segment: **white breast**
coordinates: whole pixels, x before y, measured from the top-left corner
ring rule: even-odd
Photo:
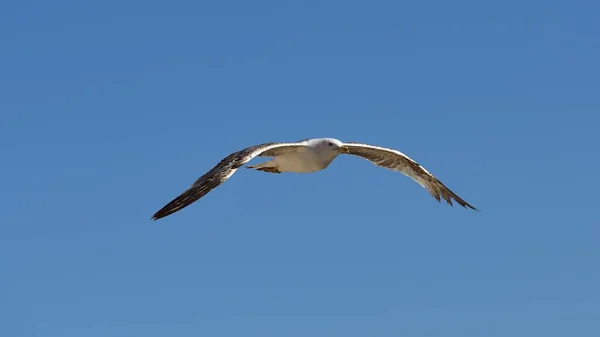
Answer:
[[[323,158],[322,156],[318,156],[316,152],[309,148],[302,150],[277,156],[272,160],[277,163],[277,164],[280,171],[284,172],[307,173],[319,171],[327,167],[334,158]]]

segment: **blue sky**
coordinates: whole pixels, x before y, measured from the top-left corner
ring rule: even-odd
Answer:
[[[0,334],[4,336],[291,336],[598,336],[600,307],[599,226],[596,206],[599,171],[600,48],[598,42],[600,5],[592,1],[417,2],[375,1],[101,1],[4,1],[0,7],[0,148],[2,155],[0,237]],[[340,157],[326,170],[313,175],[272,174],[243,170],[199,202],[156,223],[149,217],[225,156],[248,145],[271,141],[291,141],[311,137],[333,137],[397,148],[415,159],[461,196],[480,209],[481,213],[437,203],[426,191],[406,177],[353,157]]]

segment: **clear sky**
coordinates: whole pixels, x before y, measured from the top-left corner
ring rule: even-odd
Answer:
[[[597,211],[600,165],[598,153],[600,116],[600,6],[597,1],[285,1],[49,1],[4,1],[0,6],[0,186],[0,335],[8,337],[303,336],[525,336],[600,336],[600,229]],[[392,147],[410,155],[481,212],[440,204],[411,179],[351,156],[339,157],[327,170],[309,175],[265,173],[243,169],[196,204],[154,223],[149,217],[229,153],[253,144],[272,141],[292,141],[312,137],[331,137]]]

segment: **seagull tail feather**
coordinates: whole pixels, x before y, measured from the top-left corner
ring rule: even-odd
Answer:
[[[266,161],[268,162],[261,163],[256,165],[246,166],[246,168],[251,169],[253,169],[265,172],[272,173],[282,173],[279,169],[277,164],[272,161]]]

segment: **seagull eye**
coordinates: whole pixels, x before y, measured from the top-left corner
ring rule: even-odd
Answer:
[[[333,146],[333,143],[332,142],[328,142],[329,147],[330,146]]]

